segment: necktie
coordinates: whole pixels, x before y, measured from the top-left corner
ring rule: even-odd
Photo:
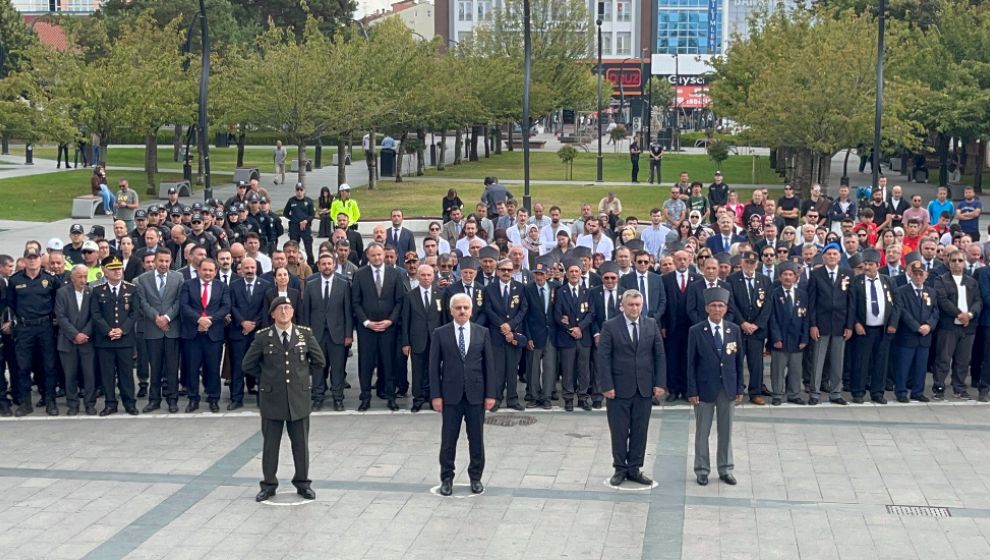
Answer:
[[[605,316],[606,320],[610,318],[615,305],[614,299],[614,295],[612,290],[608,290],[608,295],[605,312]]]
[[[637,322],[631,322],[632,328],[632,340],[633,346],[638,346],[639,339],[638,332]]]
[[[399,228],[398,230],[397,228],[393,230],[393,242],[397,247],[399,240]]]
[[[202,284],[201,303],[204,310],[208,307],[209,299],[208,284]]]
[[[683,273],[679,273],[680,281],[680,289],[681,293],[684,293],[686,289],[686,285],[685,274]]]
[[[835,273],[833,272],[829,272],[830,281],[833,285],[835,282]]]
[[[160,298],[163,295],[165,286],[165,282],[166,282],[164,274],[160,274],[159,277],[159,281],[158,290]]]
[[[714,340],[717,351],[721,353],[723,348],[723,339],[720,332],[720,326],[716,325],[714,329]]]
[[[473,301],[472,288],[472,287],[468,285],[465,285],[465,292]]]
[[[645,282],[645,275],[640,275],[639,280],[639,289],[641,293],[643,293],[645,298],[646,291]]]
[[[788,290],[786,291],[785,292],[785,297],[787,305],[789,310],[793,310],[794,304],[794,300],[792,290]]]
[[[539,289],[539,295],[541,299],[541,300],[544,304],[544,309],[546,315],[549,311],[549,307],[548,302],[545,296],[545,290],[542,286]]]
[[[325,302],[328,302],[330,295],[330,284],[329,280],[324,282],[324,286],[323,297]]]
[[[116,287],[112,287],[111,289],[114,299],[116,299],[117,298],[118,288]]]
[[[222,277],[222,281],[226,286],[228,283],[228,276],[227,274],[223,274]]]
[[[462,360],[466,355],[466,349],[464,335],[464,326],[460,326],[459,329],[458,347]]]
[[[506,309],[508,308],[509,304],[509,293],[510,291],[508,286],[504,286],[503,289],[503,302]]]
[[[707,287],[710,289],[716,287],[716,284],[712,282],[709,282]]]
[[[253,295],[253,283],[247,282],[249,283],[246,283],[247,294],[250,299]]]
[[[587,289],[587,279],[586,277],[582,277],[581,284],[584,289]]]
[[[283,331],[282,336],[282,343],[285,349],[289,349],[289,342],[288,331]]]
[[[430,308],[430,300],[428,292],[424,291],[423,293],[424,309],[429,310]]]
[[[375,284],[378,297],[381,295],[382,289],[381,270],[375,267]]]
[[[878,295],[876,284],[877,279],[871,277],[870,281],[871,285],[871,313],[875,316],[879,316],[880,314]]]
[[[572,287],[572,295],[575,300],[579,299],[578,298],[578,290],[575,286],[573,289]]]
[[[748,296],[751,301],[753,298],[754,288],[753,283],[753,279],[749,277],[746,278],[747,286]]]
[[[916,289],[916,292],[919,299],[922,299],[922,293],[923,293],[922,289]]]
[[[729,237],[723,236],[723,251],[725,252],[729,252],[730,248],[730,244]]]

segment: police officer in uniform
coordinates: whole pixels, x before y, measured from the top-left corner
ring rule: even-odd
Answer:
[[[317,268],[313,252],[313,242],[311,228],[315,215],[313,200],[305,195],[305,188],[300,182],[295,185],[295,196],[289,199],[286,203],[283,214],[289,220],[289,235],[290,239],[297,242],[301,240],[305,248],[307,261],[311,268]]]
[[[278,484],[276,477],[283,426],[287,429],[292,448],[295,472],[292,482],[301,497],[311,500],[316,498],[308,474],[308,447],[309,417],[311,412],[311,378],[322,375],[325,359],[319,344],[309,328],[293,324],[293,304],[287,297],[278,297],[272,301],[269,310],[273,325],[258,332],[244,358],[242,366],[245,374],[257,378],[259,390],[259,403],[262,423],[263,445],[262,465],[264,477],[256,501],[264,501],[275,495]]]
[[[12,275],[7,283],[7,301],[11,314],[15,319],[14,335],[17,370],[16,379],[12,381],[19,405],[14,416],[24,416],[33,412],[31,401],[31,372],[34,355],[40,355],[44,372],[43,402],[49,415],[57,416],[59,412],[56,402],[55,394],[58,375],[56,365],[56,342],[53,321],[56,293],[62,284],[61,280],[42,269],[40,251],[32,246],[24,251],[24,269]]]
[[[117,256],[110,256],[103,260],[105,282],[93,290],[90,301],[93,324],[94,342],[100,366],[100,374],[105,396],[105,407],[98,415],[107,416],[117,412],[117,402],[114,385],[116,380],[126,412],[131,415],[137,415],[134,376],[134,353],[135,339],[134,328],[137,320],[136,305],[136,289],[134,285],[123,281],[123,264]]]

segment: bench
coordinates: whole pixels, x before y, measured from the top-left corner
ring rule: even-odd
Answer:
[[[252,179],[256,179],[260,181],[260,173],[257,168],[249,167],[242,167],[235,170],[233,178],[233,182],[236,184],[242,181],[248,184]]]
[[[299,159],[292,159],[290,166],[290,172],[294,173],[298,173],[299,169]],[[304,160],[305,167],[307,172],[312,172],[312,160]]]
[[[102,213],[103,201],[102,197],[95,195],[84,195],[75,197],[72,205],[71,218],[84,219],[94,219],[98,208]]]
[[[189,181],[182,180],[184,181],[170,182],[161,182],[159,186],[158,198],[163,200],[168,198],[168,192],[170,188],[176,188],[178,197],[187,197],[191,196],[191,186]]]
[[[542,149],[546,146],[546,141],[540,140],[536,140],[530,139],[529,144],[531,149]],[[513,149],[517,149],[519,150],[523,149],[523,140],[513,140],[511,145]]]

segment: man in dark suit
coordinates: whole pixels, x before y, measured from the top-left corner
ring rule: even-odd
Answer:
[[[434,272],[432,266],[423,264],[417,268],[418,285],[407,293],[402,306],[402,324],[401,342],[403,355],[411,359],[412,379],[411,394],[413,398],[411,413],[419,412],[430,397],[429,376],[429,358],[430,342],[434,334],[435,329],[443,324],[447,313],[444,299],[438,288],[433,286]]]
[[[771,289],[771,282],[767,277],[757,272],[757,254],[752,251],[746,251],[741,254],[742,270],[730,275],[728,282],[731,295],[729,306],[732,311],[732,316],[739,325],[742,342],[740,350],[744,355],[749,374],[748,394],[750,402],[757,405],[765,405],[763,395],[764,379],[763,352],[767,337],[767,326],[771,312],[768,300]]]
[[[115,385],[119,386],[121,399],[128,414],[137,415],[134,379],[134,331],[137,307],[135,286],[123,281],[123,264],[117,256],[105,257],[102,263],[106,282],[93,290],[90,302],[95,346],[100,364],[100,371],[105,397],[105,408],[100,412],[100,416],[106,416],[118,412]]]
[[[553,261],[549,256],[543,256],[538,259],[532,271],[534,281],[526,286],[524,290],[527,303],[526,328],[528,338],[529,360],[527,371],[527,408],[539,406],[547,410],[552,409],[552,394],[555,390],[557,373],[557,353],[555,345],[556,327],[553,318],[553,310],[556,286],[547,281],[548,273]]]
[[[96,383],[94,372],[94,350],[92,342],[93,328],[90,310],[91,290],[87,285],[87,268],[83,265],[75,265],[70,274],[70,281],[56,292],[55,315],[59,325],[57,343],[57,349],[65,376],[65,390],[69,416],[76,416],[79,411],[79,391],[77,380],[82,374],[84,397],[83,402],[87,416],[95,415]]]
[[[972,400],[966,389],[966,378],[979,316],[982,310],[982,301],[977,281],[964,273],[966,261],[964,253],[960,250],[948,251],[949,272],[942,275],[934,282],[940,313],[937,337],[938,353],[935,366],[933,388],[933,395],[936,400],[944,400],[945,384],[951,368],[953,396],[959,400]]]
[[[344,278],[336,274],[336,257],[331,253],[322,253],[318,260],[319,275],[307,281],[302,303],[300,324],[308,326],[319,343],[325,358],[326,366],[312,382],[313,390],[312,395],[314,411],[322,409],[327,387],[327,378],[330,382],[330,390],[334,403],[334,410],[339,412],[344,410],[344,388],[346,377],[345,367],[348,347],[352,345],[353,320],[350,288]]]
[[[717,258],[711,257],[701,263],[701,280],[688,285],[686,295],[686,312],[690,326],[699,323],[707,317],[703,295],[705,290],[714,287],[729,288],[729,284],[719,278],[719,262]],[[731,322],[733,318],[730,309],[724,317]]]
[[[842,396],[842,374],[845,343],[851,336],[854,318],[852,297],[850,287],[852,276],[849,270],[840,268],[839,264],[842,252],[840,247],[836,242],[826,246],[823,255],[825,266],[812,271],[808,287],[810,318],[809,328],[810,338],[814,347],[813,360],[814,367],[811,380],[809,405],[817,405],[820,401],[820,389],[825,361],[827,355],[830,365],[827,386],[830,392],[829,401],[841,405],[848,404]]]
[[[731,444],[731,436],[734,405],[741,403],[744,390],[743,383],[743,360],[741,331],[736,324],[723,320],[730,296],[729,291],[722,288],[714,288],[704,291],[708,318],[690,328],[687,349],[688,400],[695,408],[696,422],[694,471],[699,485],[707,485],[710,471],[709,440],[713,416],[717,415],[717,467],[720,479],[727,484],[735,485]]]
[[[728,253],[732,245],[747,240],[742,236],[735,234],[735,225],[731,217],[723,217],[718,223],[718,232],[708,238],[705,245],[711,250],[713,256],[722,253]]]
[[[497,411],[504,395],[508,407],[517,410],[526,410],[518,400],[517,387],[517,371],[522,349],[519,343],[528,308],[527,302],[523,295],[523,285],[511,279],[514,271],[511,261],[504,259],[496,264],[498,280],[490,283],[484,290],[484,309],[487,323],[491,336],[495,367],[496,401],[492,411]]]
[[[370,407],[373,370],[380,365],[379,373],[384,379],[384,392],[389,410],[395,411],[399,409],[395,401],[395,382],[393,374],[394,355],[399,336],[397,324],[401,315],[401,303],[405,293],[400,276],[401,271],[384,265],[384,246],[373,242],[367,247],[366,254],[368,264],[356,272],[352,284],[352,303],[358,331],[359,373],[361,387],[359,411],[367,411]]]
[[[621,290],[636,289],[644,296],[644,314],[660,323],[663,314],[666,308],[666,294],[659,275],[650,272],[650,255],[645,250],[634,251],[634,263],[635,269],[634,273],[623,276],[620,281]]]
[[[444,298],[448,303],[453,296],[459,293],[466,293],[472,299],[472,322],[485,326],[483,287],[476,279],[480,265],[478,259],[471,257],[465,257],[459,260],[460,279],[449,285],[444,291]]]
[[[978,389],[978,399],[981,403],[990,401],[990,313],[980,313],[977,337],[981,337],[983,344],[983,359],[978,363],[971,363],[971,378],[979,378]],[[976,270],[976,277],[980,290],[982,300],[990,303],[990,266],[983,266]]]
[[[772,406],[780,405],[786,389],[787,402],[804,406],[805,402],[800,396],[803,352],[809,341],[808,328],[807,293],[797,285],[799,264],[786,261],[779,266],[779,284],[773,287],[769,299],[769,305],[771,312],[768,322],[768,342],[771,352],[771,370]]]
[[[244,357],[242,365],[244,373],[257,379],[263,439],[261,491],[256,495],[256,501],[261,502],[274,496],[278,483],[276,476],[283,428],[287,429],[291,444],[295,472],[292,482],[300,496],[309,500],[316,499],[308,474],[309,455],[308,449],[309,417],[311,413],[310,383],[312,378],[322,374],[325,361],[318,342],[308,328],[293,324],[293,304],[288,298],[278,297],[271,302],[269,313],[273,322],[272,326],[259,330]]]
[[[216,278],[217,264],[213,259],[207,258],[198,263],[197,277],[184,283],[180,292],[181,336],[184,341],[183,348],[187,355],[188,404],[185,410],[188,414],[198,410],[200,399],[200,380],[202,376],[211,412],[218,413],[221,388],[220,377],[220,361],[224,340],[224,320],[231,310],[229,288]]]
[[[556,331],[555,344],[559,354],[562,377],[562,385],[565,410],[569,412],[574,411],[574,399],[576,394],[580,408],[591,411],[591,405],[587,398],[590,382],[590,355],[592,344],[591,326],[594,318],[591,308],[588,290],[581,285],[582,273],[580,261],[570,257],[564,262],[568,282],[557,288],[553,310]]]
[[[392,247],[396,249],[396,253],[401,257],[410,251],[416,252],[414,235],[410,230],[402,226],[403,220],[403,212],[399,209],[393,209],[391,212],[391,220],[392,226],[387,231],[385,242],[385,247]]]
[[[614,473],[608,482],[616,487],[626,479],[645,485],[651,485],[653,481],[640,471],[644,462],[652,399],[663,397],[666,385],[666,365],[663,341],[655,321],[642,315],[643,299],[638,290],[630,289],[622,294],[621,313],[606,321],[602,326],[596,354],[596,361],[600,387],[607,401],[607,416],[611,440]]]
[[[231,316],[231,323],[228,328],[231,353],[230,370],[231,368],[230,402],[226,410],[236,410],[243,407],[245,387],[245,376],[242,364],[246,354],[258,332],[266,322],[265,293],[272,285],[257,277],[257,262],[252,257],[244,257],[238,268],[238,277],[230,282]]]
[[[879,274],[880,253],[871,249],[862,252],[864,274],[855,277],[852,284],[855,342],[854,361],[850,383],[853,403],[862,404],[867,387],[874,403],[883,404],[887,402],[884,396],[890,339],[896,331],[896,325],[893,321],[894,297],[894,285],[888,277]]]
[[[442,414],[442,425],[440,458],[441,478],[440,495],[451,496],[457,443],[463,421],[466,427],[469,444],[470,462],[468,468],[472,493],[482,493],[484,488],[481,482],[485,460],[483,437],[484,414],[486,410],[492,410],[495,404],[496,388],[493,351],[489,330],[470,322],[472,300],[465,294],[454,294],[449,304],[452,321],[437,329],[430,341],[429,368],[431,407]]]
[[[687,292],[689,286],[701,279],[700,275],[690,271],[690,256],[686,251],[678,250],[673,255],[675,270],[661,276],[663,289],[667,297],[666,306],[660,322],[665,347],[680,349],[686,346],[688,330],[692,324],[687,314]],[[668,391],[667,402],[673,402],[680,398],[685,398],[686,388],[686,377],[683,351],[666,352],[667,387]]]
[[[171,269],[172,253],[163,246],[156,251],[154,272],[139,275],[135,280],[140,310],[138,325],[145,342],[150,368],[150,392],[144,412],[151,412],[160,408],[162,397],[166,400],[170,414],[178,411],[178,381],[180,348],[179,344],[180,330],[180,310],[179,301],[183,279],[180,273]]]
[[[927,271],[917,254],[912,254],[906,265],[910,282],[896,289],[895,296],[895,316],[891,321],[897,327],[893,342],[895,365],[895,392],[899,403],[906,403],[913,399],[922,402],[930,402],[925,393],[926,364],[934,336],[934,330],[939,320],[939,309],[935,290],[927,286]]]

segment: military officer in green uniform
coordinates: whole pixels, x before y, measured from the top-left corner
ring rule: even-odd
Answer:
[[[306,499],[316,499],[308,474],[309,455],[308,450],[309,417],[311,412],[311,380],[313,375],[322,374],[325,358],[316,339],[309,328],[293,324],[293,304],[287,297],[278,297],[270,304],[269,311],[273,321],[272,326],[259,331],[243,359],[243,373],[257,379],[263,438],[262,468],[264,477],[256,501],[260,502],[274,496],[278,483],[276,477],[282,432],[285,425],[291,442],[295,471],[292,483],[297,488],[297,493]]]

